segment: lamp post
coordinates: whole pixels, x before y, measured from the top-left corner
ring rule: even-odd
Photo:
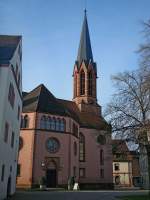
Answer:
[[[42,189],[42,190],[46,188],[46,177],[44,176],[42,176],[40,180],[40,189]],[[41,167],[43,171],[46,171],[46,165],[44,161],[41,162]]]
[[[45,170],[45,165],[46,167],[44,160],[43,162],[42,160],[41,165],[42,170]]]

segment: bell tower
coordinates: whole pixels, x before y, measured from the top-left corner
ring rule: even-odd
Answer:
[[[73,76],[74,82],[74,89],[73,100],[78,106],[80,110],[81,111],[88,112],[94,110],[92,109],[97,110],[98,107],[100,107],[97,103],[97,95],[96,86],[97,72],[97,68],[96,63],[93,61],[93,57],[91,45],[89,31],[86,11],[85,9],[84,19],[81,33],[79,46],[78,51],[77,59],[74,66]],[[99,114],[99,110],[98,108],[98,112]]]

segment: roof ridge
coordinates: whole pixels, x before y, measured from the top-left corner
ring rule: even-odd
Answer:
[[[34,91],[38,88],[42,86],[43,85],[45,84],[40,83],[42,84],[40,84],[36,87],[28,92],[27,93],[29,94]]]
[[[57,100],[67,101],[69,102],[76,103],[74,101],[65,99],[57,98]]]
[[[40,84],[40,92],[39,93],[37,107],[36,109],[37,111],[40,105],[40,98],[42,98],[42,93],[43,95],[42,91],[43,89],[43,93],[45,90],[46,92],[48,95],[48,96],[52,97],[54,101],[57,101],[56,97],[50,92],[44,84]]]
[[[37,112],[39,105],[40,100],[39,102],[40,99],[41,93],[41,92],[43,85],[44,84],[40,84],[40,89],[37,102],[36,109]]]

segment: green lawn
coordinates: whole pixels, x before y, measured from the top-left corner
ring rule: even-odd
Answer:
[[[134,196],[128,196],[120,197],[120,200],[150,200],[150,196],[149,198],[147,195],[138,195]]]

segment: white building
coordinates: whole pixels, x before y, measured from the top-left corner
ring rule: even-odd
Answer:
[[[117,186],[131,187],[132,185],[132,162],[130,161],[120,161],[118,162],[113,162],[113,172],[114,184]]]
[[[16,184],[16,175],[17,167],[18,149],[19,140],[20,124],[20,115],[22,108],[22,63],[22,40],[21,36],[10,36],[0,35],[0,200],[6,198],[7,195],[11,195],[15,192]]]
[[[131,158],[129,150],[128,148],[125,142],[126,141],[120,140],[113,140],[113,181],[115,186],[122,187],[120,186],[127,187],[131,187],[132,185],[132,156]]]
[[[113,151],[113,181],[116,188],[121,187],[139,187],[141,183],[140,181],[141,179],[140,174],[139,159],[139,155],[138,153],[134,151],[130,151],[127,146],[125,141],[121,140],[114,140],[112,141]]]

